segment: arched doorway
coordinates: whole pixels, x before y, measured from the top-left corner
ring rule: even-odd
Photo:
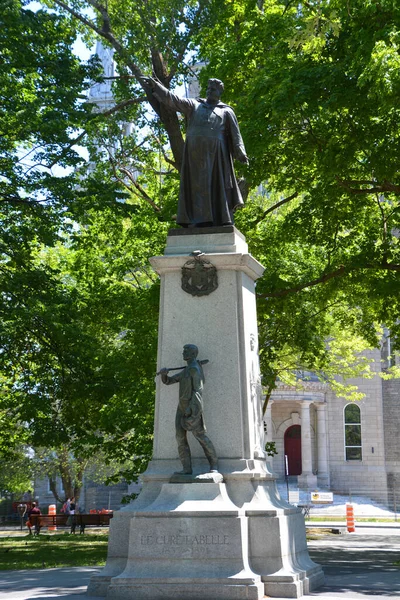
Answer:
[[[288,461],[288,475],[292,476],[301,475],[302,471],[301,444],[301,429],[300,425],[292,425],[286,431],[284,437],[284,451]]]

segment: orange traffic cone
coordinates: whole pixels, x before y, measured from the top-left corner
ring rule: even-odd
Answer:
[[[48,515],[56,515],[56,505],[54,504],[48,506]],[[48,531],[56,531],[57,529],[56,525],[55,524],[48,527]],[[55,523],[55,520],[54,521]]]
[[[347,531],[350,532],[355,532],[355,528],[354,511],[353,506],[350,504],[346,504],[346,511]]]

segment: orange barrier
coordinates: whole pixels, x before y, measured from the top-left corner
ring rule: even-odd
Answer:
[[[56,505],[54,504],[48,506],[48,515],[56,515]],[[55,531],[57,530],[57,527],[54,525],[48,527],[48,530]]]
[[[354,511],[353,506],[349,504],[346,504],[346,513],[347,531],[350,532],[355,532],[355,528]]]

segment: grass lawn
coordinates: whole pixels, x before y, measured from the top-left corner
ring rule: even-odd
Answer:
[[[336,534],[333,533],[331,528],[312,528],[307,527],[306,536],[306,540],[309,541],[315,541],[327,536],[335,536],[336,538]]]
[[[105,564],[107,552],[108,533],[73,535],[68,533],[52,534],[42,534],[38,536],[0,537],[0,570],[35,569],[78,566],[101,566]]]

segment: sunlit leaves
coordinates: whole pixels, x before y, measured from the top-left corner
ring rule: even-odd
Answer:
[[[250,0],[202,1],[109,0],[102,12],[86,0],[47,1],[57,13],[21,11],[15,0],[7,25],[15,42],[11,50],[0,35],[8,69],[0,70],[3,104],[0,123],[6,134],[2,141],[2,257],[2,333],[7,352],[0,357],[7,377],[8,422],[25,421],[36,444],[52,439],[86,456],[100,447],[108,458],[130,460],[134,473],[143,468],[151,449],[158,285],[148,265],[148,256],[160,253],[176,209],[179,165],[182,156],[184,123],[155,103],[151,113],[138,73],[153,73],[167,85],[174,86],[188,70],[187,63],[200,57],[209,62],[201,74],[202,83],[211,75],[225,80],[225,101],[235,106],[251,165],[237,169],[253,187],[263,185],[236,217],[236,225],[246,236],[251,252],[267,269],[257,285],[262,368],[266,384],[273,385],[277,377],[290,379],[297,368],[313,370],[333,381],[338,370],[346,377],[370,374],[360,351],[379,342],[378,322],[399,331],[399,154],[399,10],[395,3],[336,0],[301,3]],[[113,88],[118,108],[95,114],[81,96],[91,77],[99,77],[95,65],[85,66],[69,52],[77,31],[98,31],[106,45],[114,47],[118,70]],[[87,149],[90,163],[85,165],[71,142],[75,135]],[[74,168],[58,176],[36,163]],[[134,124],[128,136],[122,134],[127,121]]]

